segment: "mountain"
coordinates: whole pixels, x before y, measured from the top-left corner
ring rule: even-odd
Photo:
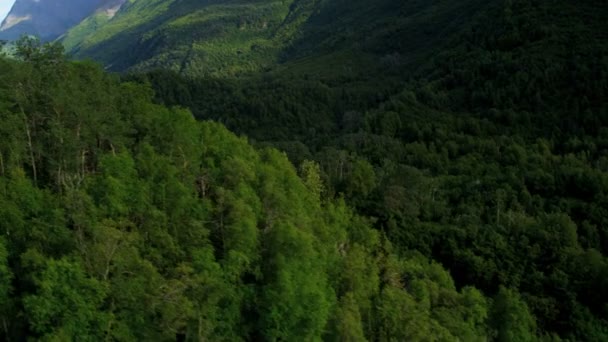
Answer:
[[[352,65],[344,67],[356,70],[364,69],[364,64],[379,67],[388,64],[412,65],[424,60],[448,38],[462,29],[464,24],[493,2],[474,0],[460,1],[456,3],[445,1],[408,1],[386,0],[373,1],[267,0],[252,1],[136,0],[128,3],[111,19],[97,15],[88,18],[69,31],[63,39],[66,49],[76,57],[90,57],[117,71],[164,68],[191,75],[236,75],[267,70],[287,61],[314,56],[325,56],[334,64],[345,62]]]
[[[281,29],[286,26],[285,22],[290,12],[290,7],[297,5],[297,1],[250,1],[136,0],[128,3],[111,19],[97,15],[88,18],[68,32],[63,41],[66,49],[77,57],[90,57],[103,63],[112,70],[145,69],[161,67],[192,74],[227,73],[235,73],[257,70],[274,64],[284,44],[277,35]]]
[[[157,69],[168,70],[187,77],[211,77],[224,80],[237,76],[269,77],[293,91],[294,79],[301,82],[299,91],[328,91],[330,98],[343,97],[340,104],[328,104],[327,109],[301,113],[302,130],[325,131],[330,120],[354,109],[365,112],[404,92],[412,92],[427,105],[443,111],[494,113],[511,109],[528,113],[529,120],[540,123],[527,128],[549,135],[581,128],[579,116],[591,116],[586,121],[599,120],[602,105],[606,48],[604,7],[593,0],[582,1],[576,5],[548,0],[537,0],[529,3],[519,0],[464,1],[382,0],[324,1],[318,0],[254,1],[134,0],[127,3],[112,17],[97,13],[71,29],[62,40],[68,52],[77,58],[92,58],[112,71],[144,72]],[[248,121],[247,128],[230,127],[250,136],[262,139],[286,139],[292,135],[279,112],[267,119],[273,130],[259,124],[260,116],[244,119],[249,113],[233,113],[241,121]],[[207,106],[189,107],[200,117],[227,120],[228,112],[212,113]],[[240,87],[251,87],[250,79],[245,79]],[[586,130],[598,129],[598,125],[587,125]],[[541,111],[548,115],[529,115]]]
[[[119,6],[127,0],[17,0],[8,15],[2,23],[0,27],[0,39],[11,40],[17,39],[24,34],[39,36],[43,40],[53,40],[65,33],[68,29],[79,23],[80,21],[98,11],[102,12],[108,10],[111,14],[113,9]]]

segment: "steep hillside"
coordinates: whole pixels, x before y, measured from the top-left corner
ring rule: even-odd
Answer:
[[[139,0],[130,2],[112,19],[101,22],[95,15],[69,31],[63,42],[68,50],[78,57],[91,57],[104,63],[113,70],[144,69],[163,67],[190,73],[202,74],[220,71],[228,73],[256,70],[266,65],[272,65],[276,59],[277,51],[280,47],[272,42],[273,35],[289,12],[289,3],[284,1],[182,1],[160,0],[146,1]]]
[[[11,40],[17,39],[24,34],[39,36],[42,40],[52,40],[58,37],[85,18],[89,16],[97,10],[104,10],[118,7],[126,0],[93,0],[89,1],[77,0],[17,0],[7,17],[2,23],[0,27],[0,39]]]
[[[104,63],[113,70],[144,70],[163,68],[190,75],[234,75],[272,69],[288,61],[300,60],[299,68],[315,73],[329,70],[333,73],[356,73],[364,69],[371,73],[391,68],[416,65],[424,60],[485,7],[488,2],[471,0],[457,2],[441,1],[430,2],[418,0],[408,1],[387,0],[375,1],[330,1],[308,0],[274,1],[269,0],[251,1],[175,1],[167,0],[145,1],[138,0],[128,3],[110,20],[93,16],[71,30],[63,41],[69,51],[77,57],[91,57]]]

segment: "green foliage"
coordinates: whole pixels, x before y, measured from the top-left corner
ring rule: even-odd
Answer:
[[[416,0],[405,1],[387,0],[374,1],[268,0],[250,1],[139,0],[127,2],[112,18],[103,12],[96,13],[71,29],[61,39],[69,53],[78,58],[93,58],[104,63],[107,67],[117,71],[165,69],[191,76],[218,76],[223,77],[244,76],[272,70],[299,75],[304,74],[322,78],[338,76],[341,81],[368,81],[380,73],[394,78],[413,63],[423,62],[434,53],[435,46],[447,43],[452,35],[463,30],[463,25],[474,18],[476,11],[490,6],[483,1],[470,0],[453,3],[443,1],[439,4]],[[377,82],[372,90],[387,86],[382,82]]]
[[[94,57],[107,63],[115,70],[157,68],[161,66],[180,72],[202,74],[239,74],[260,70],[271,65],[278,60],[281,37],[276,36],[277,30],[285,19],[292,1],[232,1],[227,3],[215,1],[170,1],[162,0],[148,1],[139,0],[127,2],[115,16],[110,18],[104,13],[98,13],[88,18],[70,30],[62,40],[68,50],[79,57]]]
[[[7,82],[0,85],[3,130],[8,138],[0,143],[3,164],[0,180],[0,326],[4,339],[141,341],[182,339],[191,340],[371,340],[402,337],[399,325],[424,326],[418,337],[437,332],[440,336],[479,337],[484,332],[475,330],[488,306],[476,291],[457,292],[446,270],[421,258],[399,258],[367,220],[355,214],[342,200],[326,197],[322,165],[309,161],[302,162],[300,176],[285,154],[270,148],[257,149],[216,122],[196,122],[188,111],[152,104],[150,89],[133,83],[124,83],[90,63],[72,62],[53,57],[55,52],[26,39],[19,50],[32,49],[19,61],[0,60]],[[350,160],[344,187],[363,199],[369,197],[377,183],[373,165],[361,158]],[[455,297],[459,306],[452,309],[444,305],[439,313],[424,295],[414,297],[400,279],[410,279],[437,296]],[[564,225],[565,238],[569,237],[567,220],[558,218],[555,226]],[[393,316],[394,310],[411,312]]]
[[[321,198],[324,190],[323,182],[321,178],[321,174],[320,167],[317,163],[311,161],[305,160],[300,167],[300,171],[301,177],[309,190],[319,198]]]
[[[12,272],[8,264],[8,252],[5,244],[4,239],[0,239],[0,309],[0,318],[4,323],[9,319],[8,315],[9,313],[7,309],[11,303],[10,296],[12,291],[11,286],[11,282],[13,278]]]
[[[534,318],[530,313],[526,305],[517,294],[505,288],[501,287],[493,302],[490,320],[490,324],[496,332],[496,341],[536,341],[537,337],[535,336],[536,324]]]
[[[349,293],[342,298],[337,310],[336,317],[336,321],[331,323],[333,324],[335,331],[335,336],[332,336],[333,339],[348,342],[355,342],[366,341],[361,322],[361,316],[356,299]]]
[[[157,102],[188,107],[199,120],[218,120],[237,133],[247,135],[259,147],[273,146],[286,152],[312,190],[319,187],[311,162],[318,163],[324,206],[341,199],[364,218],[355,219],[347,241],[340,238],[330,240],[340,246],[338,255],[326,252],[336,279],[329,277],[336,294],[335,324],[349,325],[358,337],[359,326],[349,321],[361,316],[364,335],[407,339],[395,326],[415,321],[386,306],[386,326],[372,319],[380,315],[368,309],[381,301],[395,302],[413,312],[411,293],[386,291],[373,277],[386,265],[372,258],[382,238],[358,227],[359,220],[385,234],[397,255],[408,255],[415,251],[449,269],[457,288],[471,301],[471,319],[446,320],[428,314],[435,322],[440,339],[451,335],[469,341],[485,334],[497,339],[501,328],[506,339],[532,339],[601,340],[607,327],[604,284],[606,259],[608,186],[606,102],[608,68],[604,20],[607,8],[592,0],[571,4],[552,1],[384,1],[319,2],[301,1],[294,3],[277,35],[290,44],[283,48],[281,62],[266,72],[234,78],[218,72],[210,76],[181,71],[189,77],[164,70],[128,75],[124,79],[152,84]],[[511,290],[515,308],[526,306],[531,318],[504,328],[488,322],[509,312],[484,307],[472,287],[494,299],[503,287]],[[363,273],[370,282],[370,288],[352,286]],[[331,220],[343,223],[347,214],[334,212]],[[351,252],[352,261],[341,263],[339,254]],[[448,308],[467,300],[452,296]],[[428,311],[437,315],[442,309],[433,305]],[[334,339],[335,330],[329,330],[325,336]],[[393,288],[404,288],[396,281]]]
[[[93,341],[102,339],[102,333],[106,318],[98,310],[105,296],[103,285],[93,279],[88,278],[80,265],[64,258],[60,260],[48,260],[45,265],[34,265],[43,269],[39,273],[30,275],[34,280],[34,286],[38,289],[35,293],[28,295],[23,298],[24,311],[28,318],[30,326],[34,333],[41,335],[44,340],[80,339],[84,341]],[[30,252],[36,254],[35,250]],[[39,258],[43,256],[35,256]]]

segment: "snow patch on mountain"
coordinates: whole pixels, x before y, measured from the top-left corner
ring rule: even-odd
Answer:
[[[0,31],[4,31],[24,21],[32,20],[32,16],[28,14],[29,15],[21,16],[17,16],[9,14],[4,21],[0,27]]]

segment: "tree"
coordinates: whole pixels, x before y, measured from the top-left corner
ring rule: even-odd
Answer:
[[[501,287],[492,304],[489,319],[489,323],[494,332],[495,339],[500,342],[505,341],[534,341],[538,340],[536,334],[536,323],[534,318],[528,309],[527,305],[521,299],[517,293],[504,287]]]
[[[103,312],[99,310],[107,291],[99,282],[87,276],[78,261],[64,258],[57,260],[49,260],[45,262],[40,273],[32,275],[37,289],[36,293],[27,296],[23,299],[26,314],[31,327],[36,334],[46,339],[73,339],[77,338],[86,341],[102,340],[105,332],[108,318]]]
[[[335,329],[335,335],[331,338],[336,341],[347,342],[360,342],[367,341],[363,332],[362,319],[356,298],[350,293],[348,293],[342,297],[336,309],[335,318],[334,322],[330,322],[334,331]]]
[[[8,252],[6,248],[6,244],[4,238],[0,235],[0,321],[2,334],[0,336],[4,335],[6,340],[9,336],[8,325],[10,320],[8,307],[9,309],[11,302],[11,284],[13,276],[8,264]]]
[[[16,43],[16,56],[26,62],[32,63],[37,68],[41,68],[51,66],[56,66],[65,61],[64,49],[62,43],[56,42],[42,43],[39,38],[28,36],[22,36]]]

